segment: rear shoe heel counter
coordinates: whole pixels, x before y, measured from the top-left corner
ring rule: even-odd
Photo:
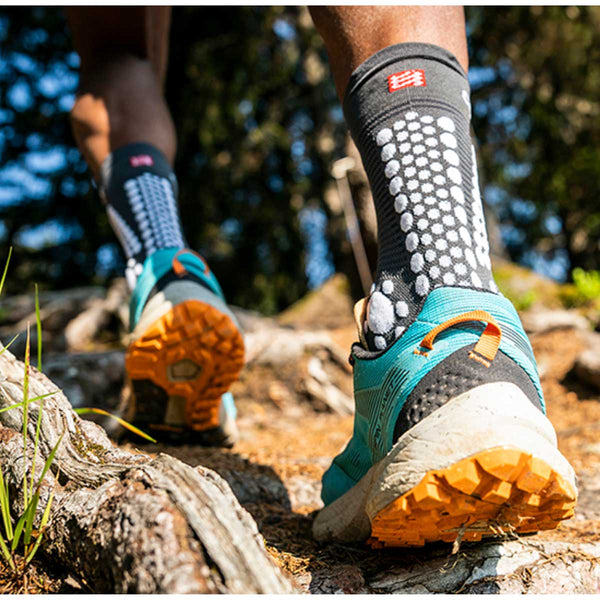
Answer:
[[[422,378],[406,399],[395,424],[393,438],[394,443],[408,430],[452,399],[474,388],[488,383],[507,382],[513,383],[519,387],[530,402],[543,413],[539,395],[532,381],[523,368],[500,350],[489,367],[474,360],[468,360],[469,355],[476,345],[470,344],[448,356]]]

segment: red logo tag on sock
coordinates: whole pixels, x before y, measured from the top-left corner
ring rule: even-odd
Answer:
[[[388,88],[390,93],[408,87],[426,87],[426,82],[424,70],[420,69],[412,69],[396,73],[388,76]]]
[[[149,155],[140,155],[131,157],[129,161],[132,167],[153,166],[154,163],[152,157]]]

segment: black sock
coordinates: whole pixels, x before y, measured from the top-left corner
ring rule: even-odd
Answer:
[[[383,350],[399,337],[418,314],[429,292],[440,286],[459,286],[497,292],[491,271],[488,240],[481,203],[474,150],[470,137],[470,90],[467,76],[451,52],[430,44],[408,43],[385,48],[360,65],[351,76],[344,102],[345,117],[364,164],[371,187],[377,215],[379,255],[375,282],[370,294],[364,331],[369,350]]]
[[[144,143],[133,143],[119,148],[109,155],[102,165],[100,179],[100,193],[106,204],[109,219],[127,257],[126,275],[129,286],[133,289],[140,274],[145,260],[156,250],[164,248],[182,248],[186,246],[181,226],[177,203],[177,180],[168,162],[162,153],[152,145]]]

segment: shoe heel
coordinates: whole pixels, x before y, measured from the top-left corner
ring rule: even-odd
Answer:
[[[373,547],[419,545],[433,541],[454,541],[460,536],[463,541],[478,541],[483,537],[507,533],[523,533],[556,528],[560,521],[572,517],[577,495],[574,471],[557,449],[555,431],[546,417],[530,403],[519,387],[509,383],[494,383],[477,387],[456,398],[415,426],[406,440],[401,439],[386,458],[388,462],[366,504],[372,527],[369,542]],[[397,484],[401,469],[406,472],[406,457],[418,453],[421,467],[410,479],[409,490]],[[390,502],[390,492],[395,488],[398,495]]]
[[[528,399],[518,386],[507,381],[480,385],[451,400],[418,423],[399,439],[386,456],[378,462],[347,492],[322,510],[313,523],[313,533],[318,540],[335,538],[347,541],[368,540],[372,546],[420,546],[427,542],[464,540],[471,541],[503,533],[524,533],[557,527],[560,521],[572,517],[577,497],[576,478],[573,469],[558,450],[555,432],[549,420]]]
[[[125,364],[136,398],[136,420],[147,423],[151,429],[170,431],[187,428],[200,432],[219,427],[221,419],[220,411],[222,395],[238,377],[244,363],[244,347],[242,335],[232,317],[213,305],[198,299],[189,299],[175,304],[166,300],[167,307],[160,316],[148,325],[142,324],[143,333],[130,343],[126,353]],[[153,395],[157,401],[146,402],[144,396],[151,384],[158,389]],[[169,296],[167,287],[165,297]]]

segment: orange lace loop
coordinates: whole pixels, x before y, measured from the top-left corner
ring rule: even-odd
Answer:
[[[472,321],[479,321],[486,322],[487,326],[481,335],[475,347],[469,354],[469,358],[477,361],[487,367],[489,367],[494,359],[499,348],[502,333],[500,327],[493,317],[485,311],[481,310],[477,310],[464,313],[448,320],[434,328],[424,337],[420,343],[420,347],[426,349],[426,351],[417,349],[413,352],[427,357],[428,351],[433,350],[433,343],[436,337],[444,330],[457,324]]]
[[[204,274],[209,275],[210,271],[208,265],[203,257],[196,252],[190,249],[184,248],[178,251],[175,255],[172,260],[172,266],[173,270],[178,277],[182,277],[189,272],[187,270],[178,258],[182,254],[188,253],[193,255],[197,257],[201,261],[204,266]]]

